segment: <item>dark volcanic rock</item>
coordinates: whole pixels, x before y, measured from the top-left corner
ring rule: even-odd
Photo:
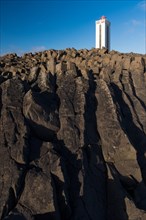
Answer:
[[[58,110],[57,95],[54,94],[46,91],[41,93],[37,92],[32,92],[30,89],[25,95],[24,99],[23,100],[23,113],[30,127],[36,135],[38,137],[42,140],[47,141],[51,140],[59,130],[60,125],[59,120]]]
[[[30,53],[19,57],[15,54],[10,54],[0,57],[0,219],[11,220],[83,220],[146,220],[146,214],[146,56],[137,54],[122,54],[115,51],[109,52],[105,49],[79,50],[67,48],[66,50],[50,50],[34,54]]]

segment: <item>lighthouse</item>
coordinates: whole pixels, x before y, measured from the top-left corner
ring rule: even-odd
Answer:
[[[105,16],[102,16],[99,21],[98,19],[96,22],[96,46],[94,47],[102,49],[103,47],[108,49],[109,51],[110,49],[110,23],[106,18]]]

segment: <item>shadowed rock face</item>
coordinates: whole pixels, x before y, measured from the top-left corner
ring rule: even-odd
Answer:
[[[52,50],[31,54],[24,54],[21,58],[14,54],[9,54],[0,58],[0,218],[6,220],[108,220],[146,220],[146,214],[146,56],[137,54],[122,54],[115,51],[108,52],[106,49],[78,50],[72,49],[62,50]]]

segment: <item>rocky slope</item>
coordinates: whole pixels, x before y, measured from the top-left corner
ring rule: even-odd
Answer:
[[[21,58],[14,54],[10,54],[0,58],[0,213],[1,219],[8,220],[114,220],[146,220],[146,214],[146,56],[137,54],[122,54],[115,51],[109,52],[105,49],[101,50],[94,49],[90,50],[78,50],[72,49],[62,50],[52,50],[31,54],[24,54]]]

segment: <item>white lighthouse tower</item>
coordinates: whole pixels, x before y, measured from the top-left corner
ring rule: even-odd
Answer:
[[[104,47],[108,49],[109,51],[110,49],[110,23],[106,18],[105,16],[102,16],[100,20],[96,21],[96,48],[98,48],[102,49]]]

